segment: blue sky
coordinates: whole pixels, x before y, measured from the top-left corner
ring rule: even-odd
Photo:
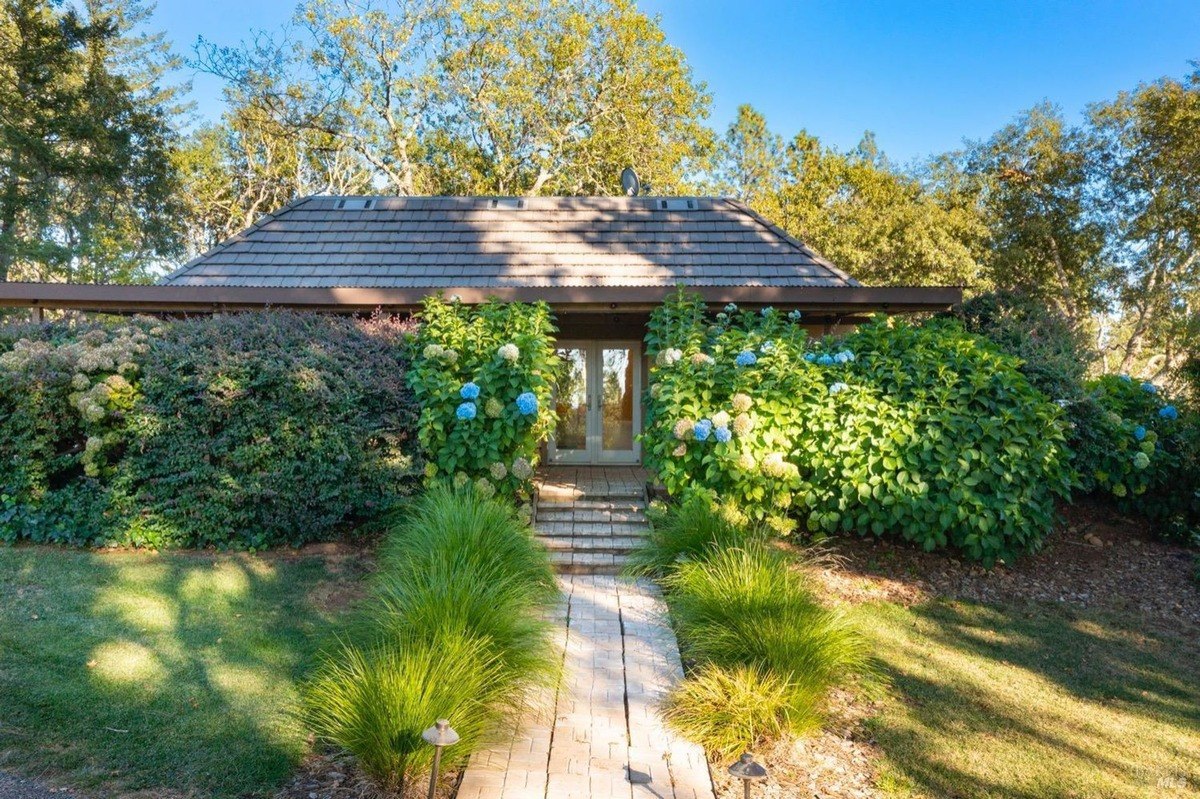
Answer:
[[[1104,2],[1012,2],[973,0],[934,2],[806,2],[778,0],[642,0],[642,9],[659,16],[670,41],[685,51],[697,77],[707,83],[714,97],[711,124],[723,129],[746,101],[763,111],[774,129],[788,138],[802,128],[839,147],[853,147],[866,129],[875,131],[880,147],[894,160],[904,162],[958,147],[964,138],[984,138],[1027,107],[1046,99],[1058,104],[1074,119],[1086,106],[1146,80],[1187,74],[1190,60],[1200,60],[1200,0]],[[154,20],[186,55],[199,35],[221,44],[234,44],[254,28],[275,28],[291,16],[296,0],[161,0]],[[203,117],[218,117],[221,109],[219,84],[205,75],[194,79],[194,98]]]

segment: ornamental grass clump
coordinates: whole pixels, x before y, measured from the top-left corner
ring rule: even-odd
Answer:
[[[694,492],[653,522],[651,530],[644,543],[630,555],[628,568],[631,574],[663,576],[669,573],[672,568],[683,561],[705,557],[722,548],[739,546],[748,542],[765,539],[766,533],[759,525],[754,524],[737,508],[729,504],[719,505],[703,492]]]
[[[722,756],[782,738],[807,734],[820,727],[829,690],[870,670],[867,643],[844,612],[824,607],[815,597],[803,572],[796,569],[788,557],[765,541],[751,541],[741,546],[716,548],[706,557],[679,562],[663,580],[684,658],[696,664],[696,669],[669,698],[666,717],[682,733]]]
[[[549,559],[507,501],[486,498],[471,487],[458,492],[436,485],[411,507],[405,521],[390,532],[381,549],[379,570],[358,616],[347,626],[344,638],[326,653],[304,691],[304,707],[316,733],[355,755],[364,770],[386,790],[399,790],[428,771],[433,751],[419,736],[437,718],[449,718],[462,740],[444,753],[448,767],[463,763],[472,752],[506,734],[539,689],[554,684],[560,661],[543,614],[557,596]]]

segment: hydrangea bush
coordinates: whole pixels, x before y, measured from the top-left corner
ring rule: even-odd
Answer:
[[[1082,480],[1113,497],[1122,510],[1148,517],[1154,522],[1157,534],[1169,539],[1200,544],[1200,421],[1194,411],[1165,397],[1153,383],[1135,380],[1126,375],[1107,375],[1086,384],[1089,397],[1101,410],[1099,423],[1106,446],[1089,447],[1075,453],[1075,463]]]
[[[139,319],[116,325],[68,323],[0,329],[0,541],[28,540],[83,545],[205,546],[252,548],[324,538],[346,520],[375,513],[407,491],[413,463],[415,413],[400,342],[404,327],[384,319],[357,321],[322,315],[264,312],[164,321]]]
[[[1054,499],[1067,495],[1071,484],[1060,409],[1031,387],[1013,359],[948,319],[918,325],[880,318],[838,341],[810,342],[795,313],[785,315],[768,308],[756,313],[730,307],[711,317],[699,297],[681,291],[653,313],[646,341],[653,360],[643,447],[647,463],[675,496],[701,486],[783,533],[799,525],[816,535],[845,532],[901,537],[930,549],[953,547],[987,564],[1037,548],[1053,522]]]
[[[427,461],[424,473],[429,481],[450,481],[458,489],[469,483],[486,496],[499,494],[528,500],[540,446],[554,428],[551,397],[554,374],[559,364],[554,345],[555,328],[549,307],[544,303],[527,304],[492,301],[474,307],[436,297],[426,299],[417,330],[410,340],[412,366],[408,378],[422,409],[418,433]]]

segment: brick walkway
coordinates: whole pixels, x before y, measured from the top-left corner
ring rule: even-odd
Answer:
[[[532,712],[513,741],[473,756],[457,793],[461,799],[714,799],[711,780],[702,749],[667,732],[656,710],[657,703],[683,675],[675,637],[667,622],[666,609],[653,583],[602,574],[562,574],[559,579],[564,596],[555,616],[565,654],[563,679],[554,697],[546,697],[541,712]],[[636,469],[552,470],[543,476],[543,495],[586,503],[611,499],[627,492],[645,477]]]

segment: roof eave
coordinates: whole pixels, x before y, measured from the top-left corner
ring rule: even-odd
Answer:
[[[206,312],[274,307],[316,311],[367,312],[375,309],[408,310],[419,306],[434,290],[427,288],[302,288],[219,286],[110,285],[28,283],[0,283],[0,307],[22,307],[119,313]],[[691,286],[710,304],[767,305],[834,312],[877,312],[898,313],[944,310],[962,301],[962,287],[762,286]],[[676,290],[672,287],[561,287],[503,288],[469,287],[437,289],[446,296],[454,296],[471,305],[493,297],[508,301],[544,301],[561,310],[641,311],[656,305]]]

